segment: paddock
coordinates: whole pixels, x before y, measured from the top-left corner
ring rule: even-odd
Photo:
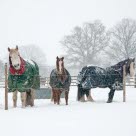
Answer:
[[[4,66],[5,72],[3,76],[0,80],[0,88],[4,88],[5,92],[4,93],[4,109],[7,110],[8,110],[8,66],[6,62],[5,64],[5,68]],[[125,77],[125,68],[124,66],[123,79],[123,90],[122,92],[123,96],[122,94],[123,98],[123,102],[126,102],[127,88],[125,87],[135,87],[136,89],[136,74],[135,77],[131,78],[129,77]],[[43,91],[44,89],[44,92],[41,93],[44,94],[45,92],[45,96],[44,99],[49,99],[51,94],[50,91],[51,89],[49,85],[49,79],[51,78],[47,77],[40,77],[40,86],[41,86],[40,90],[37,91]],[[72,81],[71,82],[71,87],[76,87],[77,85],[77,76],[71,76]],[[38,93],[37,94],[36,100],[37,99],[41,99]],[[64,94],[62,94],[62,97],[64,97]],[[46,92],[47,89],[48,92]],[[75,99],[76,101],[76,98]]]

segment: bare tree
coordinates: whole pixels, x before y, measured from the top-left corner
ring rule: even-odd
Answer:
[[[35,45],[31,45],[33,44],[25,46],[20,46],[19,49],[21,56],[26,59],[35,61],[38,65],[40,70],[40,75],[44,76],[48,75],[47,70],[46,57],[44,53],[41,48]]]
[[[115,25],[115,27],[110,30],[111,37],[109,49],[108,49],[107,53],[110,58],[116,62],[117,62],[130,57],[135,57],[136,55],[136,21],[131,19],[122,19],[119,23]]]
[[[98,20],[95,21],[91,23],[86,23],[81,27],[75,27],[71,33],[71,34],[66,36],[62,39],[61,44],[66,53],[65,55],[67,62],[68,65],[69,63],[69,67],[74,67],[79,68],[77,67],[82,67],[89,64],[94,64],[99,63],[99,61],[98,57],[97,57],[108,44],[109,38],[108,34],[106,33],[105,26]]]

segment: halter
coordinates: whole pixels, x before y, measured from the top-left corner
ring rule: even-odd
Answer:
[[[19,55],[21,62],[20,69],[18,70],[15,69],[12,64],[10,57],[9,58],[10,67],[9,70],[12,75],[22,75],[25,71],[25,67],[26,63]]]

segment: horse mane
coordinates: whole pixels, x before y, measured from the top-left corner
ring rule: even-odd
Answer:
[[[11,60],[11,57],[9,55],[9,63],[10,67],[13,67]]]
[[[57,73],[59,70],[59,62],[57,58],[56,63]]]
[[[62,67],[62,74],[65,74],[64,62],[63,60]]]
[[[57,58],[56,63],[56,67],[59,78],[60,78],[63,82],[66,77],[66,74],[64,66],[64,62],[63,60],[62,67],[62,74],[59,73],[59,62]]]
[[[118,67],[123,67],[126,63],[128,60],[129,59],[124,59],[126,60],[121,61],[116,64],[110,67],[113,67],[111,68]]]

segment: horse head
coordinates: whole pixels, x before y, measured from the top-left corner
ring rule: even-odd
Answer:
[[[14,69],[19,70],[20,68],[21,62],[20,55],[18,50],[18,46],[17,45],[15,49],[12,48],[11,50],[8,46],[9,55],[9,59],[10,67],[11,65]]]
[[[60,59],[57,55],[56,60],[56,65],[57,71],[60,75],[64,74],[64,57],[60,57]]]
[[[134,77],[135,71],[135,58],[131,59],[132,58],[128,58],[125,62],[126,70],[126,75],[131,75],[129,76]]]

